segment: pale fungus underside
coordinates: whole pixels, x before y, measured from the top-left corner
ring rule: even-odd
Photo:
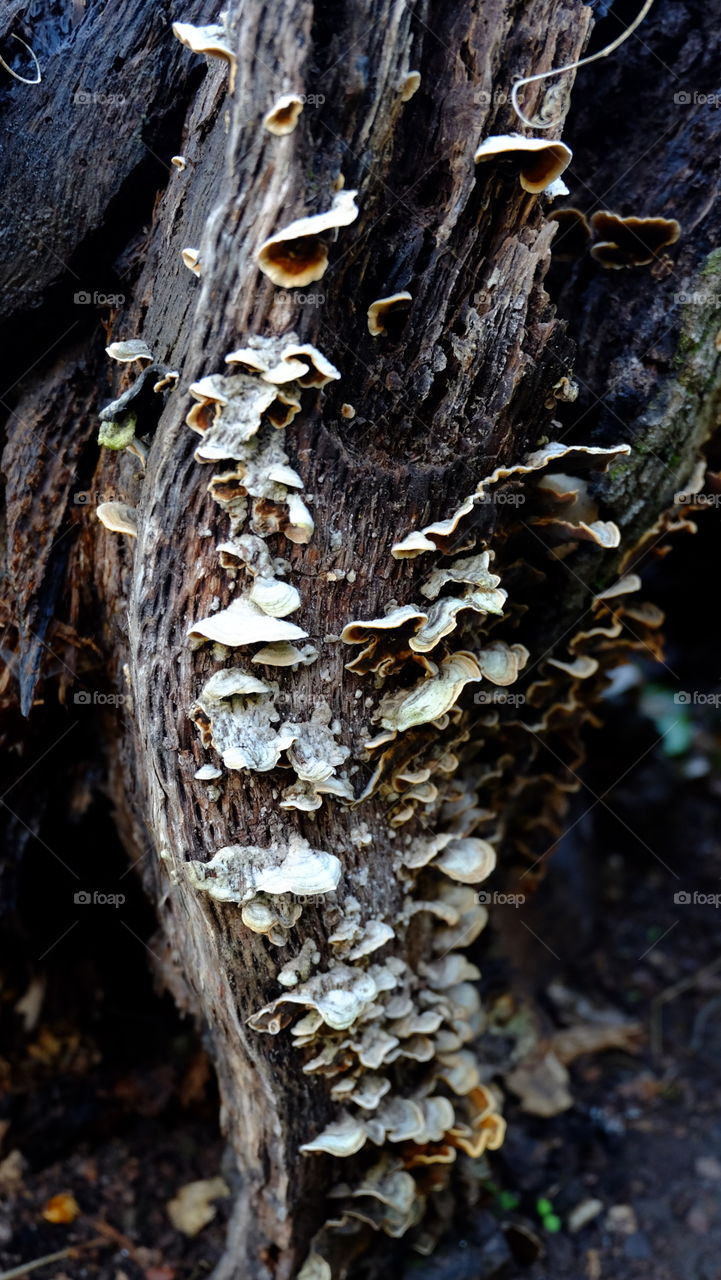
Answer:
[[[296,126],[304,105],[303,98],[297,94],[289,93],[280,96],[271,109],[265,116],[263,122],[267,130],[277,136],[284,136],[292,133]]]
[[[286,288],[298,288],[320,280],[324,276],[329,260],[329,235],[339,228],[347,226],[357,218],[359,211],[355,201],[356,192],[342,189],[335,194],[330,209],[324,212],[296,219],[264,241],[256,253],[256,261],[261,271],[276,285]]]

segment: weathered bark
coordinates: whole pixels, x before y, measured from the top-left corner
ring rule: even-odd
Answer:
[[[279,993],[276,971],[307,937],[317,941],[324,970],[332,959],[324,904],[306,906],[288,947],[280,950],[243,927],[237,905],[216,903],[193,887],[183,866],[233,844],[284,848],[292,831],[342,861],[339,903],[354,894],[366,919],[399,920],[404,893],[393,857],[400,838],[388,825],[388,796],[378,791],[356,808],[328,799],[312,814],[277,807],[289,774],[226,771],[215,793],[193,775],[208,758],[187,712],[218,665],[249,667],[247,650],[223,658],[187,645],[187,628],[232,598],[214,547],[227,536],[227,520],[205,490],[214,469],[193,460],[198,440],[185,426],[190,383],[225,370],[224,356],[252,336],[297,332],[338,366],[342,380],[303,395],[303,412],[285,433],[285,448],[311,499],[316,532],[307,547],[271,537],[272,554],[286,556],[302,603],[294,617],[321,653],[318,662],[277,676],[286,719],[305,720],[325,701],[339,723],[358,797],[374,768],[361,751],[380,692],[344,667],[350,651],[336,639],[345,624],[412,601],[438,556],[396,561],[390,547],[409,531],[449,515],[496,465],[519,462],[544,436],[558,436],[553,389],[572,370],[573,348],[544,288],[554,230],[547,198],[523,192],[514,174],[472,162],[479,139],[517,127],[506,96],[515,77],[568,63],[581,54],[592,13],[572,0],[453,6],[380,0],[314,6],[306,0],[232,0],[228,21],[238,61],[235,93],[229,94],[226,65],[197,58],[170,36],[170,20],[201,21],[198,3],[171,15],[139,0],[133,5],[94,7],[66,21],[51,6],[44,29],[22,26],[23,5],[10,5],[4,27],[25,35],[43,61],[43,85],[5,87],[6,181],[13,198],[4,229],[4,349],[11,353],[6,449],[8,602],[19,698],[27,715],[42,672],[45,709],[33,709],[28,730],[10,721],[9,742],[51,746],[68,719],[46,705],[59,698],[73,716],[73,694],[97,678],[96,652],[103,653],[103,688],[126,697],[123,712],[98,722],[119,831],[157,909],[162,978],[204,1027],[221,1085],[224,1129],[238,1157],[237,1205],[222,1276],[293,1276],[328,1213],[323,1194],[352,1170],[297,1150],[338,1115],[323,1076],[307,1075],[287,1032],[262,1036],[246,1020]],[[679,218],[684,228],[675,272],[604,272],[585,262],[565,283],[562,302],[581,352],[576,372],[603,409],[592,435],[587,401],[563,431],[581,445],[640,441],[644,452],[613,471],[604,509],[627,533],[620,552],[575,551],[569,561],[549,563],[534,531],[508,530],[507,507],[483,503],[471,523],[476,545],[503,548],[512,583],[514,556],[541,563],[546,579],[520,577],[515,604],[530,610],[497,634],[528,646],[534,668],[587,613],[593,591],[615,579],[620,557],[681,489],[717,414],[718,301],[690,315],[673,296],[698,290],[719,216],[707,163],[711,112],[693,105],[672,120],[664,143],[648,151],[644,133],[613,125],[592,185],[600,199],[624,169],[612,208]],[[80,291],[125,294],[104,328],[112,338],[144,337],[158,362],[181,375],[158,416],[148,410],[136,430],[151,443],[145,471],[133,455],[96,450],[98,409],[131,382],[124,372],[111,382],[93,307],[71,302]],[[330,246],[330,266],[303,304],[259,274],[254,255],[265,238],[297,217],[327,208],[339,175],[359,194],[360,217]],[[414,298],[401,332],[373,339],[365,326],[369,303],[401,289]],[[326,100],[306,107],[293,134],[275,138],[262,127],[263,113],[288,89]],[[107,532],[94,517],[97,504],[115,496],[138,510],[138,543]],[[695,6],[662,4],[646,38],[676,26],[691,67]],[[430,927],[401,929],[390,949],[416,968],[428,953]],[[619,52],[613,79],[596,88],[633,102],[636,48]],[[199,247],[204,272],[197,281],[180,260],[185,247]],[[404,104],[399,89],[410,69],[421,72],[421,89]],[[73,102],[77,89],[125,101]],[[468,625],[453,648],[468,649],[480,636]],[[183,172],[168,169],[175,151],[188,158]],[[414,1070],[405,1066],[399,1077],[412,1092]],[[441,822],[431,805],[424,826]]]

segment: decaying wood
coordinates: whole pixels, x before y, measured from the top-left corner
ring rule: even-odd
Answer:
[[[161,978],[202,1026],[219,1075],[225,1132],[237,1158],[236,1208],[221,1277],[294,1276],[327,1215],[325,1192],[354,1169],[298,1150],[338,1114],[323,1077],[306,1075],[288,1034],[260,1035],[246,1021],[279,993],[276,971],[310,937],[330,962],[322,904],[306,906],[288,947],[278,949],[243,927],[237,905],[216,903],[192,886],[184,866],[231,844],[283,847],[293,831],[343,863],[340,902],[352,892],[366,916],[394,922],[403,905],[385,799],[379,792],[355,809],[329,799],[313,814],[278,808],[278,793],[293,775],[226,771],[215,790],[193,776],[210,759],[187,712],[218,665],[247,665],[242,649],[224,659],[187,643],[187,628],[232,598],[214,547],[227,536],[227,521],[205,488],[215,469],[193,459],[198,440],[185,424],[190,383],[225,370],[224,356],[252,336],[296,332],[337,365],[342,379],[309,396],[284,438],[315,518],[315,534],[307,546],[270,539],[302,598],[297,620],[321,654],[317,663],[277,675],[289,719],[305,719],[327,701],[354,763],[357,796],[373,770],[362,752],[375,685],[345,669],[350,651],[336,639],[346,623],[413,601],[437,558],[394,560],[390,547],[411,530],[449,515],[496,465],[518,462],[544,438],[557,436],[553,388],[573,371],[573,347],[544,289],[554,231],[548,198],[530,195],[503,169],[472,164],[479,139],[517,128],[508,98],[513,79],[576,59],[588,35],[592,11],[570,0],[467,6],[376,0],[315,7],[305,0],[232,0],[228,22],[238,67],[232,96],[225,63],[196,57],[172,38],[169,22],[209,20],[196,3],[181,12],[139,2],[56,14],[33,33],[16,3],[3,25],[30,39],[45,68],[41,87],[3,87],[11,207],[3,231],[5,348],[21,379],[8,393],[5,454],[8,636],[24,711],[56,687],[72,715],[78,684],[94,680],[125,699],[124,708],[98,722],[118,827],[157,911]],[[614,131],[594,172],[594,199],[612,191],[623,211],[678,217],[684,228],[676,269],[605,273],[584,261],[565,280],[561,302],[578,347],[583,411],[563,426],[577,443],[610,445],[640,438],[646,452],[611,472],[603,514],[628,531],[620,552],[582,551],[518,606],[553,598],[553,608],[531,608],[516,634],[538,663],[587,609],[593,591],[613,580],[622,554],[683,486],[717,414],[717,302],[693,315],[676,296],[699,288],[716,228],[706,115],[695,106],[669,120],[664,142],[648,151],[643,129]],[[254,256],[263,240],[295,218],[327,208],[342,173],[346,190],[358,190],[359,219],[338,232],[324,277],[303,290],[278,290],[257,268]],[[160,412],[137,425],[151,445],[145,469],[133,454],[96,450],[97,413],[138,375],[106,360],[106,339],[144,338],[158,363],[180,375]],[[405,289],[413,298],[401,331],[374,339],[365,324],[370,302]],[[292,134],[276,138],[261,123],[279,95],[292,90],[310,97]],[[138,541],[108,532],[94,517],[98,503],[115,498],[138,509]],[[8,740],[34,749],[58,736],[58,715],[37,707],[26,730],[12,719]],[[489,502],[475,516],[475,538],[490,547],[506,513]],[[100,334],[95,307],[70,298],[98,292],[124,295]],[[629,95],[637,51],[624,48],[607,92]],[[691,67],[693,5],[684,10],[684,67]],[[181,251],[198,247],[203,267],[199,280],[183,265]],[[421,87],[407,103],[400,89],[410,71],[420,71]],[[417,964],[429,940],[422,930],[412,936]],[[597,396],[603,396],[599,423],[583,419]],[[98,96],[91,110],[73,99],[78,91]],[[667,35],[668,6],[661,4],[656,29]],[[61,623],[84,640],[65,648]],[[187,158],[183,171],[169,167],[175,153]],[[649,108],[648,130],[666,129]],[[588,137],[581,98],[579,142]],[[72,144],[64,142],[72,100]]]

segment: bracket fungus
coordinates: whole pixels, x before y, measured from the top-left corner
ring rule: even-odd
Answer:
[[[235,647],[259,643],[270,643],[280,641],[293,641],[307,638],[307,633],[296,625],[268,615],[250,599],[241,597],[232,601],[226,609],[193,623],[187,632],[189,637],[208,640],[231,647]]]
[[[134,508],[120,501],[111,501],[100,504],[96,510],[96,514],[101,523],[110,531],[117,532],[133,537],[137,537],[137,516]]]
[[[153,392],[157,394],[161,392],[175,387],[179,379],[179,372],[167,369],[161,376],[157,382],[153,384]]]
[[[413,660],[432,674],[432,664],[422,656],[432,650],[457,627],[460,614],[467,611],[483,614],[501,615],[507,592],[497,588],[500,578],[488,572],[490,552],[457,563],[458,568],[434,571],[421,593],[434,600],[434,604],[422,606],[410,605],[398,607],[382,618],[356,621],[345,625],[340,639],[347,644],[364,646],[358,657],[346,664],[348,669],[361,674],[373,671],[380,679],[401,667],[406,660]],[[437,598],[446,582],[469,584],[462,595]]]
[[[296,587],[275,578],[256,576],[250,589],[248,598],[260,608],[263,612],[272,617],[282,618],[300,608],[300,595]]]
[[[591,256],[605,268],[618,270],[652,263],[661,251],[677,241],[681,233],[681,226],[677,220],[660,217],[622,217],[605,210],[594,212],[590,220],[595,242],[591,249]]]
[[[338,743],[335,739],[340,731],[340,723],[333,720],[330,705],[322,699],[315,704],[310,721],[288,721],[284,727],[293,735],[293,741],[287,752],[288,760],[300,780],[317,785],[331,778],[337,766],[343,764],[350,754],[350,749]]]
[[[290,493],[286,502],[288,514],[288,519],[283,531],[287,539],[297,545],[305,545],[310,541],[315,527],[313,519],[307,506],[297,493]]]
[[[210,24],[199,27],[189,23],[176,22],[171,25],[173,33],[179,41],[193,52],[220,59],[229,64],[229,89],[232,94],[234,89],[237,58],[229,42],[229,34],[224,24]]]
[[[473,511],[476,504],[487,500],[488,490],[508,480],[520,479],[535,472],[542,471],[553,463],[565,459],[575,467],[604,470],[618,458],[631,452],[631,445],[625,444],[609,447],[598,446],[566,445],[558,440],[528,454],[525,462],[498,467],[478,484],[474,493],[468,495],[451,516],[411,532],[391,548],[391,555],[397,559],[411,559],[430,550],[447,552],[449,540],[465,517]]]
[[[400,101],[404,103],[409,101],[419,89],[421,82],[421,73],[416,70],[411,70],[404,78],[401,83],[399,92],[400,96]]]
[[[275,284],[284,288],[301,287],[321,279],[328,266],[328,233],[351,223],[357,218],[359,211],[355,201],[356,191],[341,190],[334,195],[330,210],[297,219],[264,241],[257,252],[256,259],[259,268]]]
[[[298,1005],[319,1015],[320,1020],[315,1029],[323,1023],[333,1030],[348,1030],[355,1024],[364,1012],[368,1011],[382,988],[373,970],[365,970],[337,963],[329,971],[315,975],[302,985],[278,997],[248,1020],[248,1024],[254,1029],[276,1034],[291,1021],[293,1014],[292,1005]]]
[[[559,140],[528,138],[518,134],[487,137],[478,147],[474,156],[475,163],[484,163],[490,161],[511,160],[518,172],[520,183],[524,190],[531,193],[539,193],[554,183],[566,169],[572,158],[572,151],[567,145]]]
[[[339,379],[341,375],[335,366],[312,344],[299,344],[295,333],[290,333],[281,338],[267,338],[251,336],[246,347],[239,348],[231,352],[225,357],[226,363],[240,366],[251,373],[258,373],[263,381],[279,385],[295,379],[304,387],[321,387],[330,381]]]
[[[304,105],[304,99],[296,93],[287,93],[280,96],[263,118],[263,124],[268,131],[277,136],[283,136],[292,133],[296,126]]]
[[[244,446],[259,430],[264,418],[276,427],[285,427],[300,409],[300,400],[291,391],[243,374],[209,375],[190,385],[189,392],[198,403],[190,412],[186,420],[188,425],[203,437],[196,451],[196,459],[201,462],[218,461],[229,458],[244,458]]]
[[[350,1157],[360,1151],[367,1141],[367,1132],[363,1123],[348,1114],[339,1120],[330,1124],[313,1140],[302,1145],[299,1149],[305,1154],[321,1152],[340,1158]]]
[[[475,555],[465,558],[458,558],[450,566],[433,570],[420,589],[421,594],[431,600],[437,599],[443,587],[448,584],[468,584],[481,591],[486,599],[486,608],[489,613],[500,614],[508,594],[503,589],[499,589],[500,577],[490,571],[490,563],[494,552],[486,550]]]
[[[591,497],[586,480],[563,473],[548,472],[538,481],[536,493],[544,502],[544,509],[541,514],[530,517],[529,522],[557,543],[561,543],[563,550],[572,548],[579,541],[590,541],[603,548],[613,548],[620,545],[621,531],[614,522],[598,520],[598,503]]]
[[[219,767],[207,764],[200,767],[194,774],[195,779],[201,781],[214,781],[223,776],[223,772]]]
[[[567,196],[571,193],[562,178],[556,178],[545,190],[546,199],[553,200]]]
[[[391,317],[397,318],[407,312],[412,301],[412,295],[406,291],[401,291],[394,294],[377,299],[368,306],[367,317],[367,328],[372,337],[376,337],[388,334],[388,322]]]
[[[351,803],[354,799],[354,794],[349,784],[341,779],[330,777],[322,780],[314,781],[299,779],[292,785],[283,789],[279,809],[296,809],[303,812],[314,812],[322,806],[324,795],[331,795]]]
[[[115,341],[105,348],[107,356],[121,363],[130,363],[136,361],[147,361],[152,363],[153,356],[145,341],[138,339]]]
[[[476,657],[470,652],[459,651],[443,658],[433,674],[417,683],[410,691],[404,690],[387,696],[382,700],[378,714],[381,725],[385,728],[402,733],[414,726],[436,721],[454,706],[467,683],[476,682],[482,678],[482,670]]]
[[[300,374],[298,381],[301,386],[321,388],[331,381],[340,379],[341,375],[337,368],[315,347],[311,344],[302,344],[292,343],[284,349],[283,358],[293,360],[300,359],[309,366],[306,372]]]
[[[218,901],[242,904],[249,902],[258,894],[279,895],[291,894],[300,896],[333,893],[338,885],[342,868],[336,855],[314,849],[300,836],[291,833],[286,849],[233,845],[219,849],[208,863],[189,861],[184,865],[190,883]]]
[[[272,700],[277,689],[237,668],[224,668],[217,671],[208,679],[188,715],[200,730],[203,744],[215,747],[227,768],[235,770],[252,770],[256,772],[266,772],[276,767],[283,752],[293,744],[294,736],[285,725],[275,728],[281,718]]]
[[[252,663],[276,667],[293,667],[299,665],[310,665],[318,660],[319,652],[311,645],[307,645],[300,649],[295,645],[287,642],[275,642],[264,646],[255,653],[252,659]]]
[[[198,279],[202,274],[202,265],[199,248],[187,247],[181,251],[182,262]]]

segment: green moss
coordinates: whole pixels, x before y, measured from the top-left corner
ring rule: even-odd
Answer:
[[[122,450],[132,443],[135,437],[135,430],[137,422],[137,416],[132,412],[122,416],[118,421],[101,422],[98,435],[98,442],[100,446],[114,450]]]

